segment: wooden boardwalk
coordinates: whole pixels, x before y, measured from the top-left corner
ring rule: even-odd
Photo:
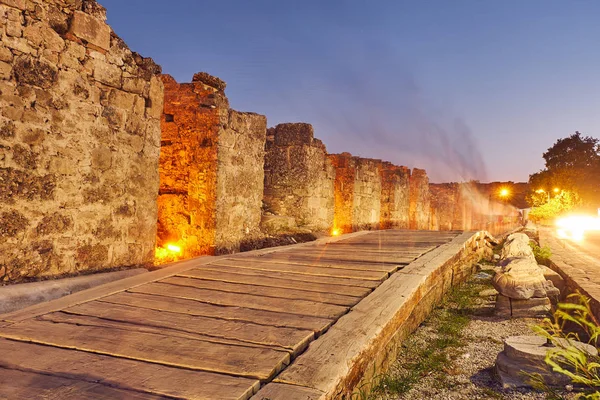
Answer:
[[[138,276],[0,317],[0,393],[0,399],[154,399],[165,398],[188,399],[249,399],[263,383],[269,382],[313,341],[392,274],[417,258],[456,237],[459,232],[435,232],[390,230],[356,235],[328,244],[306,244],[270,251],[263,251],[220,257],[204,257],[155,272]]]

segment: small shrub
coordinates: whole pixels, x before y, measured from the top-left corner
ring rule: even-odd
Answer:
[[[534,255],[537,263],[543,265],[549,265],[549,261],[551,256],[552,256],[551,249],[547,246],[540,247],[535,241],[530,241],[529,244],[532,249]]]

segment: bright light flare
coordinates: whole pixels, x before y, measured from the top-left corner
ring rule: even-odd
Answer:
[[[588,216],[571,216],[558,219],[556,222],[558,237],[570,239],[576,241],[582,241],[585,236],[585,232],[590,231],[600,231],[600,218]]]
[[[168,244],[164,247],[156,247],[155,252],[155,265],[160,265],[171,262],[176,261],[180,256],[182,252],[182,248],[174,244]]]
[[[334,228],[331,233],[332,236],[337,236],[341,235],[341,231],[339,230],[340,229]]]
[[[172,252],[179,253],[181,252],[181,247],[176,245],[170,244],[168,244],[167,247],[168,250]]]
[[[503,197],[507,197],[510,193],[510,191],[506,188],[502,188],[499,193],[500,196]]]

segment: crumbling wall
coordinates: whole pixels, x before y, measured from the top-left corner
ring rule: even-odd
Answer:
[[[426,230],[430,228],[430,204],[429,181],[425,170],[414,168],[410,178],[410,194],[409,217],[410,218],[409,225],[410,229]]]
[[[377,160],[360,158],[356,158],[356,172],[354,188],[353,211],[353,218],[352,220],[353,230],[379,229],[381,213],[382,181],[381,183],[381,160]]]
[[[409,225],[409,209],[410,205],[409,196],[409,189],[410,171],[407,167],[401,166],[396,166],[388,162],[383,162],[381,170],[382,193],[381,196],[381,229],[388,229],[393,228],[404,229],[408,229]]]
[[[461,185],[457,183],[446,183],[442,184],[429,184],[431,203],[431,230],[460,230],[464,228],[465,220],[465,214],[470,213],[471,209],[463,200],[461,193]]]
[[[0,280],[17,281],[27,278],[150,263],[153,259],[156,223],[156,197],[158,188],[159,122],[163,98],[162,84],[156,76],[161,70],[153,61],[131,52],[106,23],[105,9],[92,0],[77,1],[43,0],[2,0],[0,6],[0,115]]]
[[[334,193],[334,217],[333,230],[335,234],[348,233],[353,231],[354,196],[356,177],[356,159],[349,153],[343,153],[339,154],[330,154],[329,158],[335,170]]]
[[[215,244],[217,253],[225,253],[239,251],[240,245],[245,241],[252,240],[261,236],[260,228],[262,199],[263,198],[265,146],[267,120],[265,116],[252,113],[242,113],[230,109],[226,127],[219,132],[217,159],[218,163],[216,201],[216,231]]]
[[[265,168],[265,187],[264,200],[266,209],[277,215],[294,217],[297,226],[309,228],[314,231],[323,231],[328,230],[333,226],[334,210],[334,191],[335,169],[327,155],[325,145],[319,140],[314,138],[314,133],[312,125],[304,123],[287,123],[278,125],[268,130],[266,147]]]
[[[164,249],[170,244],[181,248],[180,254],[166,253],[158,263],[201,255],[236,251],[242,241],[256,237],[259,231],[263,185],[264,146],[266,133],[266,118],[257,114],[237,112],[229,109],[229,104],[224,92],[226,84],[219,79],[204,73],[196,73],[191,83],[177,83],[170,75],[161,76],[165,86],[165,106],[161,122],[163,135],[161,142],[159,211],[158,218],[158,245]]]
[[[161,119],[160,188],[158,200],[158,245],[162,247],[172,244],[181,248],[180,258],[188,258],[204,254],[213,254],[215,250],[216,223],[217,173],[218,148],[217,144],[220,130],[227,123],[229,106],[228,101],[224,93],[224,83],[206,78],[204,74],[195,74],[192,83],[179,84],[169,75],[162,75],[165,89],[164,112]]]

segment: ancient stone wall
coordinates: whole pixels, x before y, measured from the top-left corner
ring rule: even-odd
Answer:
[[[409,228],[411,229],[426,230],[430,228],[430,204],[429,181],[425,170],[414,168],[411,175],[410,180]]]
[[[353,230],[380,229],[382,187],[381,178],[381,160],[377,160],[360,158],[356,158],[356,174],[354,188],[353,211],[353,218],[352,222]]]
[[[388,162],[383,162],[381,170],[382,193],[381,196],[381,229],[399,228],[400,229],[408,229],[409,225],[409,208],[410,204],[409,197],[409,190],[410,170],[406,167],[400,166],[396,166]]]
[[[349,153],[342,153],[340,154],[331,154],[329,157],[335,170],[334,193],[334,217],[333,230],[334,234],[348,233],[353,231],[354,211],[354,197],[356,177],[356,158]]]
[[[446,183],[442,184],[429,184],[431,199],[431,230],[471,230],[473,223],[473,216],[476,211],[475,196],[470,196],[470,190],[465,183]]]
[[[266,129],[266,118],[257,114],[237,112],[229,109],[228,101],[224,93],[226,83],[205,73],[194,74],[193,82],[180,84],[167,74],[162,77],[165,87],[165,107],[161,122],[163,134],[161,142],[159,211],[158,218],[158,244],[162,249],[174,244],[182,250],[179,254],[168,253],[157,262],[202,255],[236,251],[242,241],[256,237],[259,233],[263,187],[263,166]]]
[[[163,87],[157,76],[161,70],[153,61],[131,52],[106,23],[105,9],[92,0],[67,1],[57,0],[0,0],[0,156],[0,280],[16,281],[31,277],[66,274],[81,271],[152,263],[155,240],[160,134],[159,120],[163,101]]]
[[[294,217],[298,227],[305,227],[314,231],[322,231],[329,230],[333,226],[334,210],[334,191],[335,169],[327,155],[325,145],[319,140],[314,138],[313,128],[310,124],[302,123],[287,123],[278,125],[268,131],[267,138],[265,164],[265,191],[264,200],[266,209],[277,215]]]
[[[215,244],[217,253],[226,253],[239,251],[240,244],[246,241],[250,241],[261,236],[260,228],[264,181],[265,137],[266,139],[267,120],[265,116],[252,113],[245,113],[229,110],[227,125],[219,132],[217,158],[216,224],[216,231]]]
[[[165,89],[164,111],[161,121],[162,134],[160,160],[160,188],[158,200],[158,246],[165,248],[168,244],[179,246],[182,251],[180,256],[184,258],[214,253],[216,228],[217,168],[217,145],[220,129],[227,123],[229,106],[221,84],[202,79],[204,75],[196,75],[191,83],[178,84],[170,75],[162,75]]]

